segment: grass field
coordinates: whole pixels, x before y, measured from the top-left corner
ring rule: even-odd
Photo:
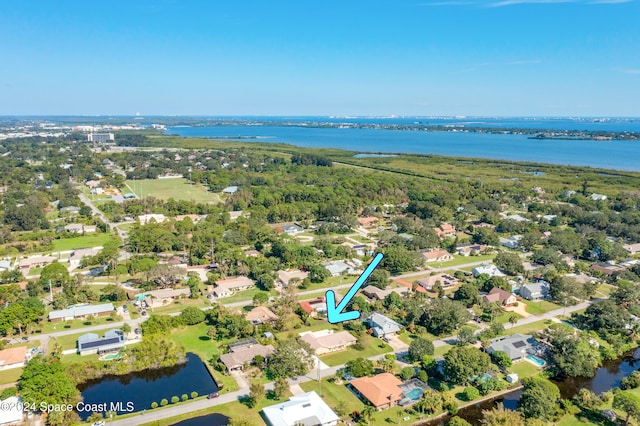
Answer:
[[[222,201],[218,194],[208,192],[204,186],[197,184],[189,185],[187,179],[181,178],[175,179],[162,179],[130,180],[126,181],[127,187],[122,192],[133,192],[139,197],[153,197],[164,200],[172,198],[176,200],[194,201],[201,203],[217,203]]]
[[[507,327],[504,332],[504,334],[510,335],[518,333],[523,334],[530,334],[531,332],[538,331],[546,329],[551,322],[548,320],[541,320],[532,323],[514,327]]]
[[[187,307],[192,306],[200,308],[204,307],[209,306],[209,303],[202,298],[194,299],[185,298],[179,299],[167,304],[160,307],[154,307],[152,310],[153,313],[158,314],[167,314],[171,313],[180,312]]]
[[[393,351],[391,347],[380,340],[370,337],[364,342],[364,349],[360,351],[352,347],[350,347],[346,350],[322,356],[320,358],[324,363],[330,366],[334,366],[346,363],[348,361],[355,358],[367,358]]]
[[[0,384],[6,384],[16,382],[20,377],[22,373],[23,369],[24,368],[13,368],[6,370],[0,371]]]
[[[491,260],[496,256],[492,254],[490,255],[464,256],[454,255],[454,259],[449,261],[443,262],[430,262],[429,266],[436,268],[446,268],[453,267],[466,264]]]
[[[529,301],[526,302],[526,312],[530,314],[535,315],[542,314],[551,311],[556,310],[562,307],[551,302],[542,300],[544,301],[533,302]]]
[[[66,251],[81,248],[101,246],[113,239],[113,235],[104,233],[106,234],[102,234],[90,235],[61,239],[52,240],[53,247],[53,251]]]
[[[121,319],[117,318],[113,319],[109,317],[98,317],[90,322],[90,324],[87,324],[87,320],[78,319],[70,321],[62,322],[46,322],[42,323],[42,328],[41,333],[46,333],[57,332],[74,329],[79,329],[90,326],[101,325],[121,321]]]
[[[521,361],[513,365],[509,369],[510,372],[518,374],[519,377],[522,378],[530,377],[540,372],[542,370],[531,363],[525,360],[526,361]]]

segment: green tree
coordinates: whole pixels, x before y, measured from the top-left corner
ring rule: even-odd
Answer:
[[[277,399],[280,399],[284,397],[289,390],[289,385],[286,379],[279,377],[274,382],[274,388],[273,392]]]
[[[423,306],[424,312],[420,319],[420,324],[426,327],[428,331],[436,335],[449,334],[470,320],[471,315],[461,303],[448,299],[433,299],[427,304]]]
[[[535,418],[550,422],[554,420],[558,413],[559,409],[560,393],[558,387],[547,379],[539,378],[530,378],[525,381],[524,390],[518,402],[518,410],[523,414],[525,418]]]
[[[465,325],[460,328],[457,336],[456,345],[461,346],[469,345],[470,344],[474,344],[477,340],[475,333],[476,330],[471,326]]]
[[[276,352],[270,356],[267,366],[267,373],[271,378],[285,377],[285,378],[298,376],[306,374],[314,365],[314,360],[312,356],[313,352],[309,345],[304,341],[297,339],[281,340],[276,343]]]
[[[465,420],[460,417],[456,416],[455,416],[448,421],[447,426],[471,426],[471,424]]]
[[[525,426],[525,421],[521,413],[511,410],[505,409],[502,403],[499,403],[498,406],[490,410],[482,410],[483,417],[481,424],[484,426]]]
[[[415,374],[415,369],[412,367],[408,366],[401,369],[400,376],[404,382],[412,378]]]
[[[515,275],[522,274],[524,271],[522,260],[517,253],[509,252],[500,252],[494,259],[493,263],[498,267],[509,275]]]
[[[433,343],[429,340],[421,337],[418,337],[410,343],[408,351],[408,357],[409,361],[414,362],[420,362],[425,355],[434,355],[434,347]]]
[[[511,359],[507,353],[503,351],[495,351],[491,354],[491,358],[494,363],[503,370],[507,369],[507,368],[511,367],[512,363]]]
[[[310,267],[309,273],[309,277],[312,283],[321,283],[330,277],[330,273],[324,266],[319,264],[316,264]]]
[[[368,376],[372,375],[374,371],[374,367],[372,361],[362,358],[357,358],[350,360],[346,363],[346,367],[348,368],[351,375],[355,377],[359,377]]]
[[[388,271],[380,268],[381,269],[375,269],[368,279],[367,284],[377,287],[384,290],[390,283],[390,275]]]
[[[180,317],[182,323],[189,326],[198,324],[205,321],[206,317],[205,313],[201,310],[193,306],[189,306],[182,310]]]
[[[40,277],[38,281],[42,286],[46,286],[48,291],[49,280],[51,283],[52,287],[60,287],[66,284],[70,281],[70,276],[66,266],[63,264],[58,262],[54,262],[44,267],[41,273]]]
[[[480,397],[480,393],[477,388],[470,386],[466,386],[462,392],[463,399],[466,401],[472,401]]]
[[[256,406],[266,395],[266,390],[264,384],[256,382],[252,382],[250,386],[250,390],[248,399],[249,405],[252,408]]]
[[[253,302],[255,305],[259,305],[266,304],[268,301],[269,297],[268,293],[261,291],[255,294],[253,298]]]
[[[626,412],[625,425],[628,425],[630,418],[634,418],[636,421],[640,421],[640,398],[634,394],[630,392],[626,391],[616,391],[614,395],[613,404],[613,408],[621,411]]]
[[[464,305],[465,307],[470,308],[477,303],[479,294],[479,289],[474,284],[468,283],[464,283],[455,291],[454,296],[454,300],[458,301]]]
[[[458,384],[463,384],[469,382],[472,378],[483,374],[489,371],[491,366],[491,361],[489,355],[472,346],[466,346],[462,347],[455,347],[445,354],[444,373],[446,378],[453,383]]]
[[[552,325],[548,330],[546,334],[551,347],[551,354],[554,367],[557,371],[557,373],[571,377],[581,376],[588,377],[592,377],[595,373],[596,368],[600,366],[601,360],[599,348],[591,344],[587,334],[574,335],[573,330],[568,327],[560,325]]]

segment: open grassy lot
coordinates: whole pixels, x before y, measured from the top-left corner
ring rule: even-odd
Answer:
[[[72,238],[58,239],[52,241],[53,251],[66,251],[81,248],[102,246],[114,238],[111,234],[104,233],[104,234],[89,235],[76,237]]]
[[[198,184],[190,185],[187,179],[181,178],[175,179],[164,179],[128,180],[126,183],[128,187],[122,192],[133,192],[139,197],[147,197],[151,196],[159,199],[166,200],[172,198],[176,200],[194,201],[201,203],[217,203],[222,201],[218,194],[208,192],[204,186]]]
[[[542,300],[535,302],[529,301],[525,302],[526,304],[526,312],[530,314],[535,315],[542,314],[551,311],[556,310],[562,307],[551,302]]]
[[[254,296],[259,293],[264,291],[257,288],[252,288],[247,290],[238,291],[234,294],[230,296],[217,299],[218,302],[222,304],[227,304],[244,301],[252,301]],[[274,289],[268,292],[270,296],[275,296],[279,294]]]
[[[4,370],[0,371],[0,385],[2,384],[6,384],[16,382],[20,377],[22,373],[23,369],[24,368],[11,368],[13,369]]]
[[[454,259],[449,261],[443,262],[430,262],[429,266],[437,268],[446,268],[453,267],[470,263],[472,263],[492,260],[496,256],[493,254],[489,255],[465,256],[454,255]]]
[[[551,324],[551,320],[541,320],[532,323],[514,327],[509,327],[504,330],[504,334],[510,335],[518,333],[523,334],[530,334],[531,332],[544,330]]]
[[[334,366],[346,363],[348,361],[355,358],[366,358],[387,353],[392,351],[392,348],[381,340],[370,337],[364,339],[364,350],[357,350],[352,346],[345,350],[338,352],[322,356],[320,358],[323,362],[330,366]]]
[[[200,308],[205,307],[210,305],[205,299],[201,298],[196,299],[182,298],[162,306],[153,308],[152,312],[156,314],[167,314],[171,313],[180,312],[187,307],[192,306]]]
[[[60,322],[46,322],[42,323],[42,328],[41,333],[47,333],[64,331],[66,330],[81,329],[85,327],[112,323],[122,321],[120,317],[113,318],[107,317],[99,317],[89,322],[90,321],[79,319],[70,321]]]

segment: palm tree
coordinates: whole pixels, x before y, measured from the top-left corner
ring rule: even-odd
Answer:
[[[369,426],[371,419],[372,419],[375,412],[375,408],[371,406],[366,406],[361,413],[361,416],[367,423]]]
[[[516,325],[519,319],[519,317],[518,315],[514,313],[515,314],[511,314],[508,319],[510,324],[512,325],[512,328]]]

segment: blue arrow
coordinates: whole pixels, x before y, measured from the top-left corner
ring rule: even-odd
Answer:
[[[358,319],[361,314],[359,311],[355,311],[341,312],[352,299],[360,288],[369,277],[381,261],[383,257],[383,253],[377,253],[373,259],[366,268],[350,289],[340,303],[336,306],[335,292],[329,289],[326,293],[327,315],[328,321],[333,324],[345,321]]]

